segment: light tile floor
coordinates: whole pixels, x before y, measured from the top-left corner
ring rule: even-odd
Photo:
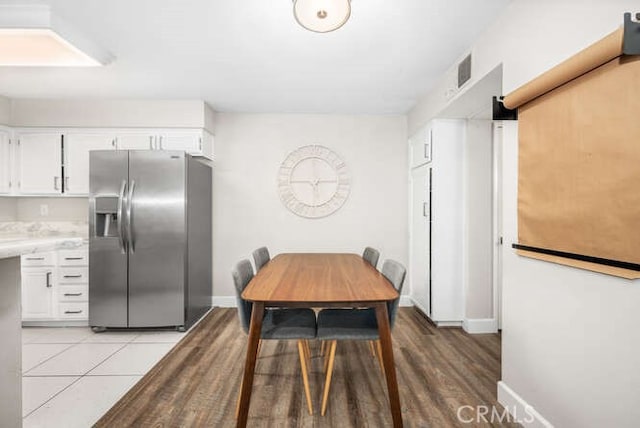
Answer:
[[[38,327],[23,327],[22,333],[23,409],[23,424],[24,428],[39,427],[87,428],[91,426],[152,368],[186,334],[173,331],[109,331],[95,334],[87,327],[42,328]]]

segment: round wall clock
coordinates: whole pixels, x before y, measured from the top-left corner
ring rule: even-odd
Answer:
[[[278,189],[281,201],[292,212],[302,217],[309,218],[318,218],[327,216],[338,210],[344,203],[349,195],[350,183],[348,172],[344,161],[333,151],[321,145],[309,145],[298,148],[289,154],[280,167],[278,175]]]

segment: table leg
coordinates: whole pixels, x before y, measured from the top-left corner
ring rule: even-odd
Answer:
[[[384,365],[384,372],[386,379],[392,416],[394,428],[398,428],[403,426],[400,402],[392,345],[391,336],[388,313],[386,303],[380,303],[375,306],[376,317],[382,353],[382,358]]]
[[[249,331],[246,358],[241,391],[239,411],[236,427],[243,428],[247,426],[248,414],[252,389],[258,346],[260,339],[262,324],[264,313],[264,303],[260,302],[254,302],[253,305]]]

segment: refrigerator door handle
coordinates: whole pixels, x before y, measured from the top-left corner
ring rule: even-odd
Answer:
[[[120,249],[122,254],[126,254],[126,246],[124,238],[124,218],[123,201],[125,193],[126,187],[126,180],[122,180],[117,206],[118,228],[118,237]]]
[[[135,186],[135,180],[132,180],[130,185],[128,198],[127,199],[127,239],[130,252],[133,253],[135,252],[134,243],[133,222],[132,215],[133,217],[133,198]]]

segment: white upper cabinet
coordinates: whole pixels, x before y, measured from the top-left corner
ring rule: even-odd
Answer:
[[[152,133],[118,133],[115,138],[116,148],[118,150],[151,150],[156,148],[156,136]]]
[[[85,133],[81,134],[64,134],[64,193],[71,195],[85,195],[89,193],[89,152],[93,150],[111,150],[115,148],[115,139],[114,135],[94,133],[96,134]]]
[[[62,135],[58,133],[21,133],[17,138],[18,178],[19,192],[23,194],[52,195],[62,193]]]
[[[430,125],[421,129],[410,139],[411,151],[411,167],[414,168],[432,161],[432,146],[434,130]]]
[[[43,128],[36,130],[28,128],[13,129],[0,127],[0,195],[59,195],[84,196],[89,194],[89,152],[95,150],[180,150],[195,156],[202,156],[212,159],[213,153],[213,135],[201,128],[166,129],[158,128],[131,129],[121,128]],[[12,132],[15,137],[10,139]]]
[[[11,184],[12,186],[11,175],[12,167],[11,162],[9,133],[4,131],[0,130],[0,194],[7,194],[11,192]]]
[[[193,155],[202,156],[211,158],[213,151],[213,136],[205,130],[199,129],[193,130],[165,131],[158,135],[157,140],[156,148],[162,150],[181,150]]]

